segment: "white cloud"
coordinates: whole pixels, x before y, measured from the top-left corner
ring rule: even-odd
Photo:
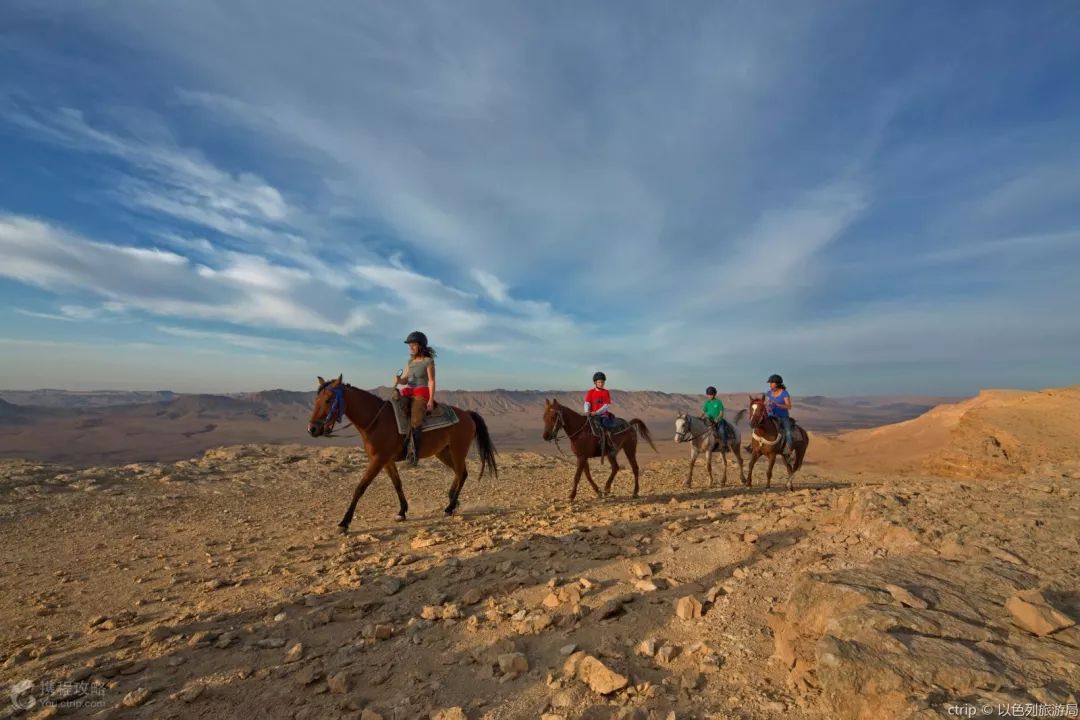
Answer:
[[[472,272],[473,277],[482,288],[489,298],[498,303],[506,303],[509,298],[507,291],[507,286],[495,276],[489,273],[479,269],[474,269]]]
[[[196,266],[182,256],[161,249],[132,247],[92,241],[34,219],[0,214],[0,250],[5,258],[0,275],[56,291],[75,289],[97,293],[108,301],[105,306],[112,311],[139,311],[168,316],[218,320],[247,325],[319,331],[345,335],[367,326],[370,322],[352,300],[303,270],[274,265],[264,258],[237,253],[224,253],[219,267]]]
[[[87,121],[82,111],[74,108],[62,108],[51,113],[9,107],[5,115],[7,119],[45,139],[72,149],[116,157],[141,170],[140,178],[129,182],[125,190],[133,204],[146,206],[177,217],[225,231],[221,226],[237,231],[250,227],[247,223],[272,224],[285,220],[291,210],[279,191],[251,173],[232,174],[219,169],[192,150],[186,150],[160,137],[151,142],[98,129]]]

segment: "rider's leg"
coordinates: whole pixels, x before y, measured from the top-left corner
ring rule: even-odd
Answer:
[[[781,423],[785,437],[785,454],[794,454],[794,447],[792,429],[792,421],[790,417],[781,418]]]

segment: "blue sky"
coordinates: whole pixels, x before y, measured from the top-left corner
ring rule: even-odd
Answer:
[[[758,388],[770,372],[783,372],[795,394],[968,393],[987,386],[1040,387],[1080,382],[1080,4],[1073,2],[504,2],[320,3],[317,14],[295,2],[15,2],[0,4],[0,387],[137,388],[218,391],[309,387],[317,374],[337,374],[361,385],[385,384],[403,362],[403,335],[420,327],[440,351],[440,384],[450,388],[584,388],[594,368],[606,369],[614,388],[699,392],[707,383],[731,390]]]

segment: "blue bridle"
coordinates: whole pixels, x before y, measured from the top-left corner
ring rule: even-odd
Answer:
[[[344,385],[339,384],[335,387],[329,387],[336,381],[332,380],[322,384],[319,388],[319,393],[328,388],[333,397],[329,408],[326,415],[322,421],[323,426],[334,424],[341,420],[343,413],[345,403],[344,394]]]

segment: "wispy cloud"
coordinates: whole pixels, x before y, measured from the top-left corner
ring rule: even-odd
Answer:
[[[689,1],[676,13],[647,2],[586,6],[393,4],[359,6],[333,0],[317,14],[274,0],[252,8],[195,1],[181,5],[128,3],[89,8],[18,7],[18,16],[46,20],[55,44],[14,31],[15,62],[0,91],[2,182],[16,191],[0,216],[1,285],[23,310],[66,319],[62,304],[103,308],[85,324],[118,315],[174,329],[157,331],[195,346],[276,352],[250,336],[306,344],[311,330],[352,348],[354,331],[371,344],[355,363],[380,367],[409,329],[425,329],[458,375],[496,384],[573,384],[599,366],[618,369],[616,384],[686,389],[710,383],[743,388],[767,366],[819,389],[843,388],[867,366],[936,368],[907,376],[910,388],[981,367],[989,377],[1015,366],[1035,374],[1077,365],[1075,273],[1080,272],[1080,216],[1072,199],[1080,185],[1080,96],[1075,89],[1075,18],[1055,6],[1019,13],[1003,4],[976,14],[946,8],[932,17],[892,4],[797,3],[781,13],[757,3]],[[17,297],[22,284],[50,289],[51,299]],[[78,322],[41,323],[58,334],[82,330]]]
[[[167,209],[183,219],[193,219],[185,214],[194,209],[204,211],[206,220],[239,222],[274,223],[287,219],[290,209],[279,191],[251,173],[231,174],[223,171],[202,157],[198,152],[181,148],[164,131],[152,140],[105,131],[90,125],[81,109],[67,107],[54,110],[25,109],[8,100],[3,107],[5,119],[22,127],[42,138],[75,150],[113,156],[141,169],[140,177],[144,188],[154,187],[170,195]],[[136,204],[147,204],[164,200],[160,196],[130,187],[130,200]]]
[[[75,289],[92,292],[110,301],[110,308],[169,316],[218,320],[240,324],[319,331],[346,335],[369,324],[367,319],[349,298],[326,288],[303,270],[272,265],[264,258],[227,252],[218,268],[196,265],[183,256],[156,248],[142,248],[92,241],[35,219],[0,214],[0,250],[5,256],[0,275],[53,290]]]

